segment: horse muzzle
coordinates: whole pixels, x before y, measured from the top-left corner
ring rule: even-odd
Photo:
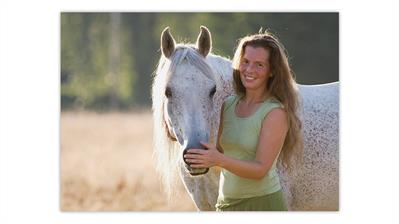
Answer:
[[[209,170],[209,168],[191,168],[190,165],[185,164],[186,169],[188,170],[191,176],[197,176],[206,174]]]

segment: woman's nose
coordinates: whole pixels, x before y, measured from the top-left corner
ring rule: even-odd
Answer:
[[[248,72],[252,72],[256,69],[255,68],[253,64],[248,64],[246,68],[246,71]]]

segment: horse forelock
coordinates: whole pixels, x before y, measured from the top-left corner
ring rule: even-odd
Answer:
[[[168,75],[175,74],[178,67],[182,62],[185,58],[186,59],[188,63],[200,70],[202,74],[206,76],[208,78],[216,82],[216,80],[214,72],[210,65],[207,62],[203,56],[196,50],[194,46],[190,45],[182,45],[180,44],[176,46],[176,50],[175,51],[172,55],[170,59],[170,66],[168,70]]]

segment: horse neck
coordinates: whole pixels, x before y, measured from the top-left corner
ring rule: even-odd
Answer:
[[[232,65],[231,67],[232,62],[226,58],[224,58],[220,56],[212,54],[209,54],[206,58],[206,60],[211,67],[214,72],[215,78],[219,85],[224,86],[226,85],[225,81],[232,81]]]

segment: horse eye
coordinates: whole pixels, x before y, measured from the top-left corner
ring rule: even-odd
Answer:
[[[165,96],[168,98],[172,97],[172,92],[170,88],[168,86],[165,90]]]
[[[210,93],[210,97],[213,97],[216,91],[216,86],[214,86],[211,91]]]

